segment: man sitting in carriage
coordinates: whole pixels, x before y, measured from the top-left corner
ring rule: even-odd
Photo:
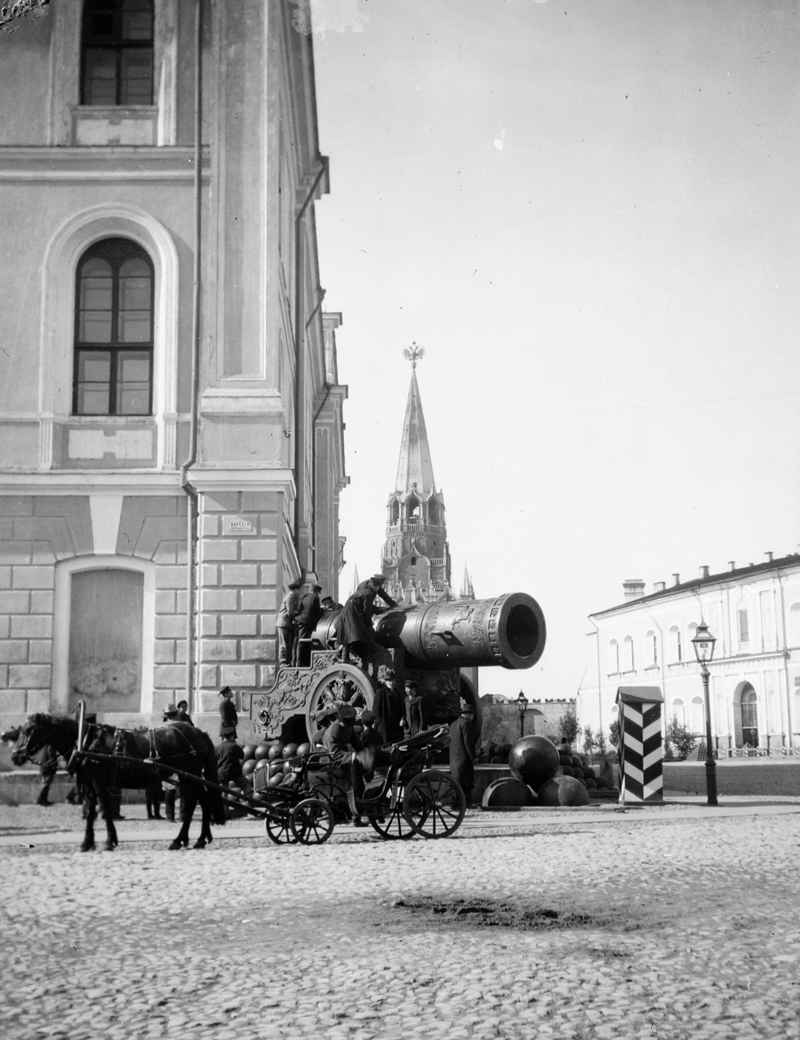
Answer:
[[[355,708],[347,702],[338,705],[336,719],[326,730],[322,739],[323,746],[328,753],[331,761],[328,771],[334,776],[341,780],[346,792],[348,805],[354,818],[354,826],[365,826],[366,822],[362,821],[357,810],[355,800],[362,796],[364,784],[364,770],[361,741],[354,728],[357,713]]]

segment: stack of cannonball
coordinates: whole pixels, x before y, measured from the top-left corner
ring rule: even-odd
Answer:
[[[592,766],[588,765],[585,756],[579,756],[574,753],[569,743],[562,741],[557,747],[559,758],[559,771],[562,775],[574,777],[582,782],[591,798],[618,797],[619,789],[608,779],[598,776]]]
[[[272,789],[290,784],[296,775],[294,771],[301,761],[311,753],[311,745],[307,742],[301,744],[293,743],[285,744],[278,739],[270,741],[263,741],[256,745],[246,745],[244,749],[243,775],[253,783],[253,797],[260,800],[267,800]]]
[[[607,782],[598,780],[593,770],[583,759],[573,755],[570,746],[563,742],[558,746],[544,736],[533,735],[519,739],[513,746],[508,759],[510,778],[494,782],[484,796],[483,804],[487,807],[515,804],[533,804],[544,807],[589,805],[590,798],[618,795],[618,790],[606,790]],[[523,797],[527,791],[530,796]]]

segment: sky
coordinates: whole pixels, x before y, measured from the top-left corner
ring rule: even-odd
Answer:
[[[800,166],[800,2],[750,0],[312,0],[320,150],[331,159],[331,192],[316,207],[325,309],[344,314],[338,334],[339,381],[348,385],[345,442],[349,486],[341,495],[341,532],[347,539],[340,594],[380,567],[388,496],[393,488],[411,371],[402,351],[414,341],[427,351],[417,370],[437,485],[444,494],[455,589],[468,566],[478,598],[524,590],[541,604],[548,626],[547,649],[530,671],[482,670],[480,691],[534,699],[575,696],[588,662],[590,614],[623,602],[623,580],[689,581],[707,564],[712,573],[798,551],[800,402],[797,170]]]

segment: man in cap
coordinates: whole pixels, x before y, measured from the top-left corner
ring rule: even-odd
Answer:
[[[404,704],[403,695],[398,687],[395,673],[393,669],[388,667],[383,670],[383,680],[379,684],[375,692],[373,700],[373,710],[375,717],[375,729],[381,737],[383,743],[396,743],[402,740],[403,734],[402,720],[404,715]]]
[[[411,736],[425,729],[425,724],[422,698],[418,690],[418,685],[415,680],[407,679],[404,685],[405,692],[403,725],[406,736]]]
[[[299,591],[302,586],[302,581],[294,581],[288,584],[288,591],[284,596],[276,618],[276,628],[278,636],[278,663],[283,664],[291,664],[295,637],[295,621],[300,607],[300,595]]]
[[[321,586],[313,584],[308,592],[304,594],[300,600],[296,618],[296,640],[294,650],[294,664],[298,664],[298,656],[301,640],[310,640],[319,620],[324,613],[320,601]]]
[[[358,759],[358,753],[362,747],[360,740],[354,729],[356,709],[348,703],[338,704],[336,720],[328,727],[323,737],[323,745],[331,759],[331,773],[343,780],[347,794],[348,805],[353,816],[355,825],[360,826],[364,825],[357,811],[355,800],[363,791],[363,776]]]
[[[397,607],[396,602],[382,589],[386,578],[380,574],[376,574],[360,584],[356,590],[347,600],[338,620],[337,636],[341,659],[348,663],[353,652],[362,660],[365,670],[377,651],[381,649],[375,638],[373,627],[373,618],[376,612],[375,600],[379,595],[389,607]]]
[[[458,782],[464,792],[467,806],[472,804],[474,784],[474,763],[477,757],[477,740],[474,723],[475,715],[473,706],[461,697],[460,704],[460,716],[449,725],[450,741],[449,750],[450,775]]]
[[[219,783],[224,787],[232,780],[237,780],[243,776],[242,764],[244,757],[244,751],[236,742],[234,729],[229,726],[221,728],[221,741],[215,748],[215,753]]]
[[[232,731],[233,738],[236,739],[236,729],[238,722],[238,715],[232,700],[232,692],[230,687],[226,686],[219,691],[220,723],[220,738]]]

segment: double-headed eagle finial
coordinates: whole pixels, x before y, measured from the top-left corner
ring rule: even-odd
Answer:
[[[412,365],[412,370],[416,368],[417,362],[425,356],[425,348],[417,345],[413,340],[411,347],[405,347],[403,350],[403,354],[406,360],[410,361]]]

